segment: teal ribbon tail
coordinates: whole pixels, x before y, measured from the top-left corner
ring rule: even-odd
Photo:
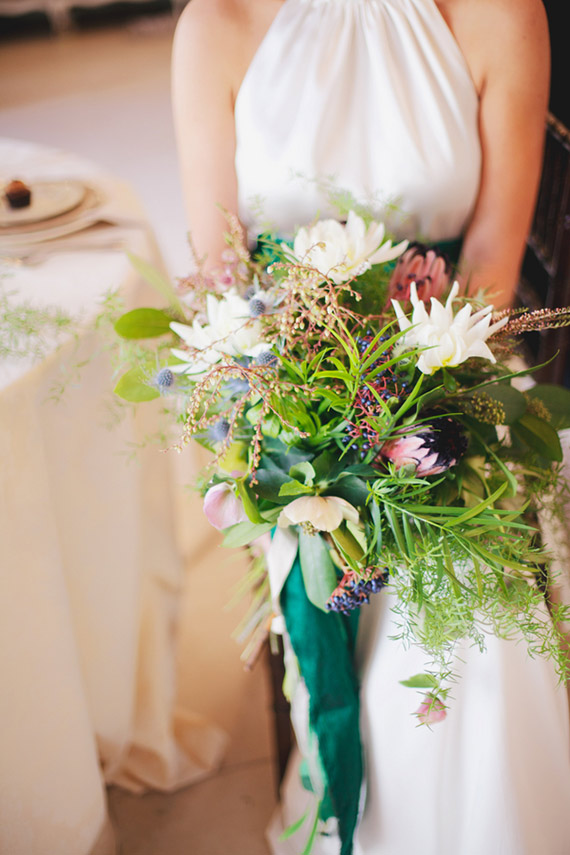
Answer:
[[[321,611],[308,600],[305,590],[300,563],[297,557],[281,592],[280,601],[290,640],[309,694],[309,713],[310,725],[318,740],[320,757],[334,814],[337,818],[341,843],[341,855],[352,855],[353,839],[358,819],[363,770],[362,751],[359,726],[359,689],[354,664],[354,651],[358,618],[357,611],[349,617]]]

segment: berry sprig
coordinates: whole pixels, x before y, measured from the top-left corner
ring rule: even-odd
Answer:
[[[387,567],[382,568],[372,567],[366,569],[364,577],[352,571],[345,572],[326,604],[326,610],[346,615],[355,609],[370,601],[370,595],[378,592],[387,584],[389,572]]]

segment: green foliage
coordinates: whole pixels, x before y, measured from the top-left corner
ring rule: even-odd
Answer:
[[[532,399],[536,398],[543,402],[551,416],[551,426],[556,430],[560,430],[570,428],[570,390],[559,386],[544,384],[539,384],[528,390],[527,394]]]
[[[134,367],[123,374],[116,385],[114,391],[116,395],[129,402],[138,403],[153,400],[161,396],[159,391],[147,383],[144,372],[140,368]]]
[[[170,324],[172,320],[165,312],[151,308],[140,308],[128,312],[120,317],[115,324],[115,331],[124,338],[131,339],[143,339],[161,336],[170,332]]]
[[[336,572],[330,556],[329,548],[321,536],[306,533],[302,530],[299,534],[299,556],[307,597],[319,609],[326,611],[325,605],[336,586],[337,582]]]

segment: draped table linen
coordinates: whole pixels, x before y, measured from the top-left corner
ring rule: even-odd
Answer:
[[[203,778],[218,765],[227,738],[200,716],[174,707],[174,634],[181,565],[173,530],[171,477],[168,457],[144,440],[156,430],[158,408],[154,403],[135,412],[127,406],[118,416],[112,393],[113,381],[109,357],[93,323],[106,293],[117,290],[128,308],[149,302],[149,287],[134,270],[124,252],[102,250],[54,253],[37,266],[0,264],[0,286],[16,303],[57,306],[81,320],[74,335],[35,364],[29,359],[5,360],[0,367],[0,542],[2,570],[0,580],[0,851],[4,855],[111,855],[116,847],[107,817],[104,784],[118,784],[138,793],[149,787],[168,790]],[[117,231],[130,251],[160,268],[161,260],[143,210],[130,188],[83,159],[27,143],[0,139],[2,178],[79,178],[97,186],[114,209],[130,219],[130,229]]]

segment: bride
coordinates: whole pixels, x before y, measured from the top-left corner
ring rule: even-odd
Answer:
[[[548,34],[541,0],[194,0],[182,14],[176,33],[173,62],[173,99],[184,191],[193,243],[208,269],[220,266],[226,225],[220,206],[238,214],[252,241],[269,225],[283,237],[319,216],[335,216],[326,187],[344,188],[402,237],[418,237],[435,243],[461,239],[460,270],[472,289],[491,287],[495,306],[510,305],[516,284],[539,179],[548,88]],[[522,644],[489,638],[485,654],[466,648],[459,651],[456,668],[460,675],[447,721],[434,730],[416,727],[414,694],[397,681],[424,668],[419,649],[405,650],[393,639],[388,595],[363,610],[360,639],[362,726],[367,785],[366,802],[354,846],[358,855],[507,855],[564,855],[570,851],[570,772],[567,700],[548,661],[530,659]],[[276,843],[277,851],[300,853],[303,843]],[[333,840],[322,837],[320,851],[338,851]],[[298,819],[294,807],[286,822]]]

